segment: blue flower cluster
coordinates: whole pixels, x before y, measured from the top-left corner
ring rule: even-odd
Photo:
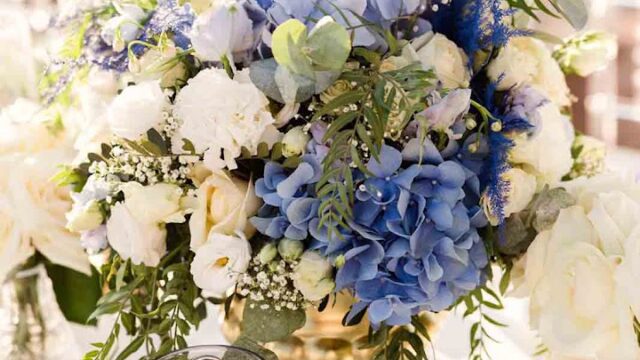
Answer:
[[[363,21],[389,29],[393,23],[398,23],[399,19],[424,10],[423,1],[419,0],[392,1],[386,0],[343,0],[339,1],[321,0],[251,0],[261,7],[267,14],[270,21],[273,25],[278,25],[290,19],[296,19],[306,23],[311,27],[323,16],[331,16],[337,22],[348,28],[353,29],[354,35],[353,45],[377,48],[384,45],[384,41],[378,33],[363,25]],[[430,29],[430,23],[424,19],[417,19],[398,35],[414,37],[422,34]]]
[[[342,238],[328,238],[322,228],[318,228],[317,210],[321,200],[314,197],[314,183],[320,176],[315,157],[307,154],[300,167],[289,174],[277,164],[269,163],[266,168],[265,177],[256,183],[256,192],[265,202],[265,206],[252,222],[260,232],[272,238],[312,239],[312,247],[329,256],[341,255],[345,263],[337,272],[336,289],[352,289],[360,302],[351,311],[351,316],[368,307],[370,321],[376,326],[383,322],[392,325],[409,324],[411,316],[422,310],[439,311],[450,306],[460,296],[478,286],[483,279],[482,270],[488,263],[484,245],[476,229],[486,224],[486,219],[478,206],[479,182],[477,175],[479,169],[478,150],[472,154],[462,151],[454,140],[442,154],[429,140],[421,145],[416,138],[407,144],[402,152],[384,144],[378,161],[371,159],[366,167],[370,173],[367,178],[355,170],[354,178],[358,179],[352,218],[349,222],[349,230],[344,229]]]

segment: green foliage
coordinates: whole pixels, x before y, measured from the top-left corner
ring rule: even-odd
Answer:
[[[187,347],[186,338],[193,328],[197,328],[206,315],[206,299],[193,281],[189,268],[193,255],[189,250],[188,224],[170,224],[168,228],[168,238],[167,243],[170,251],[157,267],[147,267],[143,265],[135,265],[128,261],[124,261],[115,255],[102,267],[102,282],[110,291],[98,301],[96,310],[91,314],[90,319],[94,319],[105,314],[116,314],[116,319],[113,327],[105,342],[92,344],[95,349],[85,354],[84,360],[124,359],[141,348],[145,349],[148,359],[155,359],[163,355]],[[118,354],[114,354],[114,346],[122,329],[132,337],[131,343],[123,346]]]
[[[314,78],[314,71],[337,71],[341,70],[348,57],[351,50],[351,42],[348,31],[329,17],[325,17],[319,21],[311,32],[307,33],[307,28],[300,20],[291,19],[278,26],[273,34],[272,43],[272,49],[274,57],[278,64],[283,66],[292,72],[310,78]]]
[[[323,161],[323,175],[316,187],[318,195],[322,200],[319,210],[320,226],[327,226],[329,237],[341,237],[339,227],[348,228],[347,221],[352,215],[351,210],[354,193],[354,185],[352,177],[352,168],[359,168],[364,174],[369,174],[365,164],[369,157],[377,158],[381,147],[390,133],[389,122],[390,116],[402,117],[395,131],[401,132],[413,115],[424,106],[420,100],[426,89],[431,86],[432,72],[424,71],[418,63],[398,70],[381,73],[373,63],[371,67],[351,70],[342,74],[341,79],[349,82],[353,90],[338,96],[316,111],[312,121],[321,120],[329,121],[330,125],[324,140],[332,142],[327,155]],[[375,57],[368,56],[376,63]]]
[[[480,360],[484,358],[491,359],[486,346],[487,341],[498,342],[489,333],[490,327],[506,327],[506,325],[498,321],[487,313],[487,309],[498,310],[503,310],[504,306],[501,299],[501,296],[487,286],[483,286],[478,288],[459,300],[456,306],[460,304],[464,304],[466,309],[463,318],[475,317],[475,321],[470,328],[469,338],[471,350],[469,357],[472,360]]]
[[[68,268],[48,262],[45,265],[48,276],[51,278],[58,305],[68,321],[83,324],[87,324],[90,314],[95,310],[97,302],[102,293],[99,284],[99,277],[96,271],[92,267],[92,275],[88,276]]]
[[[577,30],[584,28],[588,20],[588,9],[584,0],[535,0],[531,1],[523,0],[508,0],[508,2],[511,7],[520,9],[533,18],[538,21],[541,21],[536,12],[541,12],[547,15],[558,18],[563,17]]]
[[[242,335],[247,338],[263,343],[281,340],[289,336],[305,325],[306,317],[304,309],[292,310],[284,308],[278,311],[269,303],[247,300],[244,308],[242,328],[243,330]]]
[[[368,335],[360,348],[376,348],[372,360],[425,360],[429,359],[426,349],[431,340],[429,333],[420,316],[418,315],[412,317],[411,326],[401,326],[391,327],[387,325],[381,325],[380,329],[376,331],[370,330]]]
[[[89,170],[88,172],[89,165],[88,163],[84,163],[74,168],[66,165],[62,165],[58,168],[61,169],[49,180],[59,186],[71,186],[73,191],[77,192],[81,191],[84,186],[85,185],[89,175]]]

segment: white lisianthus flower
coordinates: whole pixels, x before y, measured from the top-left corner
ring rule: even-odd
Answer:
[[[131,140],[137,140],[149,130],[160,125],[162,121],[162,113],[169,105],[168,100],[157,81],[150,81],[127,87],[114,99],[108,110],[108,121],[113,133],[117,136]]]
[[[146,223],[139,221],[124,203],[119,203],[111,208],[111,215],[107,222],[107,235],[108,241],[112,248],[124,259],[131,259],[132,263],[137,264],[142,264],[153,267],[158,265],[161,259],[166,254],[166,238],[167,232],[163,225],[156,223]]]
[[[253,23],[244,7],[240,2],[233,0],[214,0],[209,10],[198,16],[194,24],[190,38],[197,57],[205,61],[219,61],[226,56],[232,63],[235,57],[251,50],[259,38],[254,34]]]
[[[554,185],[570,172],[573,164],[571,149],[574,139],[574,130],[569,118],[561,114],[559,108],[551,102],[537,108],[535,128],[533,134],[521,133],[513,136],[515,146],[510,150],[509,157],[510,162],[519,165],[528,173],[535,174],[538,179],[540,188],[546,184]]]
[[[520,212],[526,208],[533,198],[537,191],[537,181],[535,176],[531,175],[519,168],[512,168],[502,174],[502,178],[509,183],[509,190],[505,197],[506,203],[503,210],[505,219],[511,215]],[[485,212],[488,218],[493,225],[497,225],[499,222],[493,210],[489,207],[490,203],[483,198],[482,202],[485,209]]]
[[[141,21],[144,19],[145,15],[144,11],[138,6],[130,4],[118,6],[119,16],[112,18],[104,24],[102,28],[101,37],[107,44],[111,45],[114,51],[119,52],[124,50],[127,43],[135,39],[142,28]]]
[[[104,220],[98,201],[92,200],[85,204],[75,203],[72,211],[66,214],[67,223],[66,228],[73,232],[80,232],[92,230],[100,226]]]
[[[157,224],[162,223],[181,223],[186,221],[185,215],[191,212],[188,206],[187,198],[184,198],[182,189],[177,185],[165,183],[160,183],[148,186],[144,186],[136,182],[129,182],[120,186],[120,190],[125,194],[125,205],[134,217],[140,222]]]
[[[468,58],[462,49],[458,48],[456,44],[451,41],[441,34],[435,34],[430,32],[414,40],[412,44],[421,63],[427,68],[433,69],[437,78],[442,83],[443,87],[448,89],[465,88],[469,86],[471,76],[468,64]]]
[[[196,194],[197,206],[189,221],[191,237],[191,248],[196,249],[203,245],[212,232],[227,235],[234,235],[240,231],[248,238],[252,237],[255,231],[248,219],[256,214],[262,203],[254,193],[252,183],[234,177],[222,171],[218,171],[207,176],[201,183]]]
[[[251,258],[251,248],[249,243],[241,233],[236,236],[230,236],[211,232],[209,237],[207,243],[196,250],[194,259],[191,265],[191,271],[195,283],[199,288],[212,294],[212,296],[221,298],[226,296],[227,291],[231,289],[236,283],[240,275],[246,271],[249,265]]]
[[[80,239],[65,228],[66,222],[65,215],[71,208],[72,204],[69,191],[49,181],[58,170],[57,165],[70,161],[73,155],[71,150],[62,148],[31,154],[19,154],[0,157],[0,171],[5,174],[11,174],[0,179],[0,217],[8,216],[0,221],[4,230],[11,233],[7,239],[0,240],[11,251],[31,249],[30,253],[36,250],[55,263],[88,274],[90,273],[89,261],[80,243]],[[17,258],[24,259],[29,253],[13,253]]]
[[[298,156],[304,153],[306,146],[310,139],[310,136],[306,133],[304,131],[302,126],[298,126],[289,130],[284,136],[282,140],[282,153],[284,157]]]
[[[335,283],[333,277],[333,267],[329,261],[318,253],[313,251],[307,251],[302,256],[292,275],[294,282],[294,286],[302,293],[306,300],[313,301],[319,301],[335,289]]]
[[[576,74],[585,77],[603,69],[612,61],[616,58],[618,50],[616,36],[605,32],[600,32],[592,31],[575,38],[570,39],[562,46],[555,51],[554,55],[558,60],[563,69],[567,72]]]
[[[237,166],[234,159],[241,155],[241,148],[245,147],[254,154],[266,130],[274,123],[274,119],[268,109],[269,100],[251,81],[247,69],[237,72],[234,79],[230,79],[223,69],[208,69],[200,72],[196,77],[189,80],[188,85],[181,90],[175,99],[174,116],[183,122],[174,139],[174,150],[181,150],[185,138],[192,142],[197,152],[201,153],[205,152],[205,164],[213,170],[226,167],[234,170]]]
[[[570,92],[563,73],[560,67],[542,41],[529,37],[515,37],[502,49],[500,53],[487,67],[487,74],[491,80],[498,83],[497,90],[507,90],[519,86],[529,85],[542,93],[555,104],[562,107],[571,105]]]

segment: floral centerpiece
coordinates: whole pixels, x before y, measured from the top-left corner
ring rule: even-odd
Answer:
[[[305,308],[327,309],[338,292],[352,296],[351,309],[344,314],[343,326],[355,325],[366,316],[371,328],[362,345],[375,349],[375,359],[426,359],[429,336],[418,315],[463,306],[478,319],[471,330],[471,358],[482,358],[489,325],[501,325],[482,310],[502,308],[501,297],[513,279],[519,293],[531,297],[532,320],[548,352],[565,356],[638,357],[634,325],[638,299],[634,285],[639,186],[602,173],[602,145],[573,131],[570,108],[572,100],[564,73],[589,74],[614,55],[607,37],[592,33],[565,41],[534,31],[527,25],[546,15],[566,18],[576,29],[585,26],[587,10],[582,1],[446,0],[218,0],[212,1],[140,0],[114,2],[67,18],[74,29],[61,60],[47,73],[51,103],[96,69],[117,73],[121,90],[93,125],[104,130],[89,140],[95,150],[61,172],[57,178],[74,189],[68,228],[80,233],[86,252],[102,257],[101,280],[107,291],[93,315],[117,314],[109,337],[86,355],[85,359],[125,358],[143,348],[150,359],[188,345],[186,338],[207,315],[207,302],[230,306],[234,298],[245,299],[242,333],[235,344],[274,359],[275,355],[262,346],[289,336],[305,324]],[[130,343],[115,351],[116,339],[123,330],[133,337]],[[498,290],[488,285],[497,270],[504,274]],[[557,42],[554,52],[538,37]],[[592,292],[610,295],[594,301]]]

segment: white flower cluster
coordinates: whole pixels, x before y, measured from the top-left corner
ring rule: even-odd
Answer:
[[[193,165],[200,161],[199,156],[187,155],[149,156],[132,153],[121,145],[115,144],[112,148],[111,153],[112,157],[105,162],[93,162],[89,169],[89,172],[103,178],[106,178],[113,174],[121,174],[130,177],[134,181],[144,184],[169,183],[181,185],[185,185],[189,180],[188,176]]]
[[[293,280],[292,275],[299,261],[286,262],[282,260],[265,264],[263,264],[257,256],[251,262],[248,272],[241,276],[238,283],[238,293],[243,296],[247,296],[252,300],[259,302],[267,300],[273,304],[275,310],[279,311],[284,308],[292,310],[296,310],[304,307],[304,296],[296,288],[293,284]],[[262,304],[261,306],[268,308],[270,304]]]

